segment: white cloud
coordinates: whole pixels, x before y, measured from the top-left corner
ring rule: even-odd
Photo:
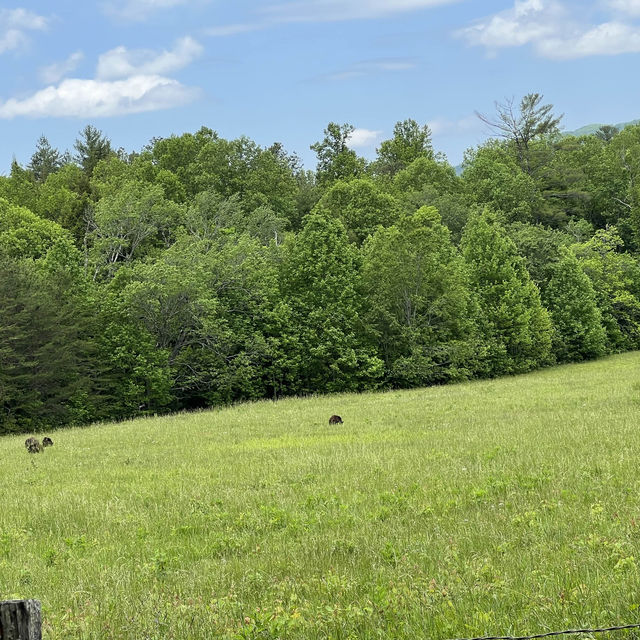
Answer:
[[[351,134],[348,139],[347,144],[348,148],[357,149],[373,146],[379,138],[382,132],[382,131],[369,130],[364,128],[356,128]]]
[[[381,60],[361,63],[359,67],[367,71],[399,71],[411,69],[416,67],[416,63],[414,60],[406,59],[387,59],[385,60]]]
[[[25,9],[0,9],[0,53],[19,48],[28,42],[27,31],[38,31],[45,30],[48,25],[48,19]]]
[[[279,24],[301,22],[332,22],[359,19],[374,19],[397,13],[407,12],[460,2],[463,0],[297,0],[288,2],[271,4],[259,10],[260,21],[241,24],[231,24],[211,28],[206,33],[213,36],[226,36],[264,29]]]
[[[595,25],[584,24],[572,17],[565,5],[555,0],[516,0],[513,8],[497,13],[455,33],[473,46],[484,46],[491,55],[501,48],[521,46],[531,44],[539,55],[553,59],[571,59],[599,55],[615,55],[640,52],[640,26],[617,21],[610,21]],[[640,0],[609,0],[609,5],[632,12],[636,6],[640,7]]]
[[[45,84],[52,84],[57,82],[66,75],[75,70],[84,57],[84,55],[81,51],[77,51],[69,56],[66,60],[43,67],[39,70],[39,75]]]
[[[56,86],[50,86],[22,100],[12,98],[0,104],[0,118],[8,119],[19,116],[38,117],[72,117],[91,118],[123,115],[163,109],[184,105],[197,97],[198,90],[184,86],[175,80],[155,75],[147,76],[132,76],[126,80],[108,81],[77,79],[68,79]]]
[[[465,38],[470,45],[481,45],[490,50],[506,47],[518,46],[552,37],[559,33],[566,20],[566,11],[558,2],[544,0],[516,0],[513,8],[498,13],[469,27],[457,31],[456,35]]]
[[[640,53],[640,27],[634,27],[627,24],[616,22],[608,22],[596,26],[583,33],[567,39],[559,37],[542,40],[537,46],[539,52],[546,57],[560,59],[572,59],[596,55],[618,55],[626,53]]]
[[[42,77],[51,81],[50,85],[25,98],[12,98],[0,103],[0,118],[8,119],[21,116],[32,117],[77,117],[88,118],[118,116],[182,106],[196,99],[200,93],[199,89],[187,86],[165,75],[185,66],[202,53],[203,47],[192,38],[186,37],[177,41],[172,50],[159,52],[145,50],[129,51],[124,47],[119,47],[99,56],[95,79],[68,78],[56,85],[55,83],[78,64],[83,57],[82,51],[72,54],[66,61],[50,65],[41,70]]]
[[[396,13],[418,10],[457,2],[461,0],[318,0],[299,0],[294,2],[281,3],[265,8],[262,12],[271,20],[277,22],[336,21],[355,19],[365,19],[376,18]]]
[[[627,14],[631,16],[640,16],[640,0],[609,0],[609,5],[613,9]]]
[[[430,121],[427,123],[433,135],[436,136],[447,134],[463,133],[478,130],[482,127],[480,120],[474,115],[470,115],[454,120],[444,118],[440,118]]]
[[[244,24],[241,23],[237,24],[224,25],[217,27],[213,27],[205,30],[206,35],[217,37],[223,37],[262,30],[266,28],[269,25],[257,23],[246,23]]]
[[[107,13],[122,19],[129,21],[143,21],[156,11],[168,9],[188,3],[193,0],[110,0],[102,4]]]
[[[0,53],[4,53],[6,51],[17,49],[23,45],[26,44],[27,40],[26,34],[22,31],[15,29],[9,29],[0,33]]]
[[[330,80],[348,80],[359,77],[381,73],[403,71],[415,68],[417,64],[416,60],[412,58],[389,58],[384,59],[364,61],[356,63],[344,70],[326,74],[320,77]]]
[[[203,52],[203,47],[191,37],[185,37],[177,41],[173,50],[158,53],[151,50],[129,50],[121,46],[102,54],[99,58],[96,76],[100,79],[110,79],[125,78],[137,75],[161,75],[178,70],[188,65]]]
[[[0,9],[0,23],[3,29],[9,29],[40,30],[46,29],[48,25],[48,19],[25,9]]]

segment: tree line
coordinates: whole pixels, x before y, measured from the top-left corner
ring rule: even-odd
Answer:
[[[61,154],[42,136],[27,166],[13,162],[9,176],[0,176],[0,434],[215,406],[238,401],[301,394],[412,387],[524,372],[550,364],[579,361],[640,347],[640,125],[619,131],[608,127],[589,137],[562,137],[558,130],[560,120],[536,93],[517,103],[498,104],[495,118],[483,117],[498,135],[466,153],[461,176],[433,147],[429,128],[412,120],[400,121],[369,163],[348,146],[353,126],[329,123],[322,139],[311,146],[319,160],[313,172],[277,143],[265,148],[245,137],[228,141],[210,129],[153,140],[137,153],[125,153],[91,125],[82,130],[72,153]]]

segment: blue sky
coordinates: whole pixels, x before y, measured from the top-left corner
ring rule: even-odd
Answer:
[[[617,122],[640,118],[640,0],[232,0],[104,0],[79,4],[78,0],[33,1],[3,0],[0,10],[0,173],[7,173],[13,157],[26,164],[41,134],[62,150],[71,147],[79,131],[89,122],[104,131],[115,146],[137,151],[154,136],[168,136],[208,126],[228,138],[245,135],[266,146],[277,140],[300,155],[310,169],[316,164],[309,145],[321,138],[327,122],[352,123],[357,129],[350,144],[366,157],[374,157],[376,145],[391,135],[395,122],[410,117],[432,128],[435,148],[446,153],[453,165],[459,163],[466,148],[480,144],[488,132],[473,112],[494,113],[494,102],[536,91],[555,106],[567,131],[592,122]]]

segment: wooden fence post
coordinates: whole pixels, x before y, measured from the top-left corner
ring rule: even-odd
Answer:
[[[0,640],[42,640],[41,617],[41,603],[36,600],[12,600],[0,602]]]

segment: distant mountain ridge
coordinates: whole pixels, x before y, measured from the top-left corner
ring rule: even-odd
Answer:
[[[562,136],[579,136],[592,135],[596,133],[601,127],[606,125],[600,123],[596,123],[592,124],[586,125],[576,130],[567,132],[562,132]],[[640,118],[632,121],[628,122],[619,123],[614,125],[618,130],[621,130],[628,126],[640,124]]]

